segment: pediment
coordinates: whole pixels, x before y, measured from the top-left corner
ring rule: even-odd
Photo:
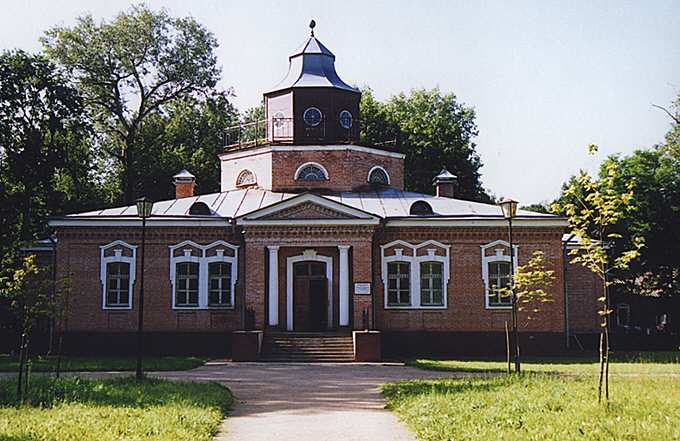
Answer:
[[[379,218],[367,212],[315,194],[305,193],[257,210],[238,218],[237,222],[242,225],[293,224],[303,225],[308,224],[349,225],[354,224],[375,225],[379,224]]]
[[[262,220],[287,220],[318,219],[356,219],[357,217],[308,201],[281,210],[259,218]]]

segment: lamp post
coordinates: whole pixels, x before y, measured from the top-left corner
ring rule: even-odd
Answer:
[[[508,220],[508,228],[510,255],[510,282],[511,294],[512,316],[512,322],[514,346],[514,356],[515,372],[520,373],[520,359],[518,333],[517,314],[517,297],[513,286],[514,280],[514,269],[515,265],[514,260],[514,254],[512,230],[512,220],[516,215],[518,202],[510,198],[507,197],[499,202],[504,218]]]
[[[141,380],[144,376],[142,363],[143,353],[143,320],[144,298],[145,244],[146,219],[151,216],[153,205],[153,201],[146,197],[138,198],[136,202],[138,216],[142,219],[141,259],[141,270],[138,313],[137,346],[137,355],[136,376],[137,380]]]

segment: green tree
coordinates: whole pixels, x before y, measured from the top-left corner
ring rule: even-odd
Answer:
[[[212,91],[220,75],[214,50],[218,44],[212,34],[192,18],[173,18],[165,11],[155,11],[141,5],[120,13],[113,21],[97,23],[91,15],[80,17],[74,27],[56,27],[46,32],[42,40],[47,54],[65,69],[82,91],[90,116],[107,139],[100,147],[112,160],[110,165],[115,165],[124,202],[132,203],[136,196],[149,190],[138,179],[148,165],[145,161],[146,146],[141,137],[144,124],[157,112],[163,112],[166,107],[178,100]]]
[[[81,97],[56,70],[55,66],[42,56],[31,55],[21,50],[0,53],[0,220],[3,226],[0,242],[0,263],[5,267],[15,261],[15,253],[20,243],[34,239],[45,232],[47,216],[82,207],[81,199],[96,200],[95,186],[91,183],[93,161],[88,142],[91,138],[88,124],[83,115],[84,109]]]
[[[23,257],[15,269],[5,272],[0,279],[0,297],[9,302],[20,324],[19,366],[17,388],[17,395],[20,401],[27,390],[28,384],[28,373],[26,367],[29,361],[31,336],[34,330],[42,319],[52,319],[62,303],[61,299],[65,292],[52,278],[49,268],[39,266],[35,255],[29,255]]]
[[[543,305],[554,301],[551,289],[555,280],[555,271],[550,269],[545,257],[545,253],[541,250],[535,250],[526,264],[517,267],[512,277],[511,286],[497,289],[503,297],[515,296],[514,300],[518,312],[522,312],[527,321],[533,320],[541,311]],[[510,373],[510,338],[506,337],[508,373]],[[521,353],[519,340],[517,337],[514,342],[516,355]],[[518,358],[516,365],[519,371],[521,361]],[[506,326],[506,336],[508,331]]]
[[[189,97],[177,100],[166,107],[165,113],[156,112],[150,116],[139,132],[139,139],[146,146],[139,154],[139,162],[147,165],[143,168],[137,168],[135,178],[146,191],[146,195],[154,200],[174,198],[174,189],[172,185],[172,176],[184,167],[197,176],[197,193],[217,192],[220,188],[220,165],[218,155],[224,151],[224,136],[226,128],[238,123],[238,113],[229,101],[227,93],[214,93],[205,97]]]
[[[369,88],[362,90],[361,113],[361,141],[370,145],[386,145],[395,144],[406,154],[405,163],[405,185],[408,190],[426,193],[433,193],[432,180],[443,166],[458,177],[458,196],[466,199],[492,203],[492,199],[483,188],[479,170],[482,165],[473,138],[478,134],[474,109],[459,102],[454,93],[444,94],[437,88],[430,90],[419,89],[413,90],[408,94],[401,93],[392,97],[385,103],[378,102]]]
[[[609,309],[608,288],[611,283],[611,272],[626,270],[633,259],[637,258],[644,243],[644,238],[640,236],[633,237],[629,248],[624,248],[617,245],[617,241],[622,240],[622,235],[616,231],[616,226],[622,219],[635,211],[634,198],[635,181],[626,181],[624,193],[616,184],[621,181],[621,172],[612,160],[604,164],[600,174],[600,179],[594,179],[584,170],[564,189],[562,199],[551,206],[553,212],[568,216],[572,232],[580,239],[580,246],[570,251],[571,263],[579,264],[590,270],[601,279],[604,290],[598,298],[601,303],[599,314],[602,318],[600,342],[600,374],[598,388],[598,400],[601,401],[604,383],[605,399],[609,399],[609,315],[613,312]],[[591,144],[588,149],[592,155],[597,151],[597,146]]]

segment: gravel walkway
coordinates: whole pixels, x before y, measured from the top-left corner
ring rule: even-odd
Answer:
[[[411,441],[416,439],[392,413],[384,409],[385,403],[379,389],[380,384],[406,379],[443,377],[453,375],[448,373],[427,371],[396,364],[302,364],[256,363],[210,363],[204,367],[182,372],[156,373],[159,377],[182,380],[213,380],[227,385],[234,393],[236,400],[233,411],[224,424],[220,433],[216,439],[220,441],[336,441],[388,441]]]

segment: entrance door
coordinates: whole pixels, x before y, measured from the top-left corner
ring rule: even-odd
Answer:
[[[294,264],[294,290],[293,294],[294,308],[294,331],[311,332],[325,331],[328,327],[328,288],[326,276],[326,264],[322,262],[310,261],[299,262]]]

